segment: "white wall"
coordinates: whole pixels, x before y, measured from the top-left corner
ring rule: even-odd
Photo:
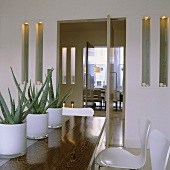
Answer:
[[[163,15],[170,16],[170,0],[127,0],[109,0],[105,1],[101,0],[86,0],[82,1],[78,0],[67,1],[55,0],[31,0],[27,1],[19,0],[0,0],[0,90],[5,96],[7,99],[7,87],[12,88],[12,94],[16,96],[16,89],[13,83],[9,67],[12,66],[19,81],[21,81],[21,24],[26,21],[30,23],[30,60],[29,69],[31,74],[29,78],[35,80],[34,69],[35,71],[35,23],[38,21],[44,21],[44,62],[43,69],[45,74],[47,68],[56,66],[57,62],[56,56],[57,52],[57,20],[64,20],[89,19],[96,19],[105,18],[109,14],[112,18],[122,17],[126,17],[127,24],[126,41],[127,48],[126,49],[126,92],[125,125],[125,142],[127,147],[134,147],[138,145],[139,140],[138,136],[137,121],[140,116],[148,117],[152,122],[154,128],[157,128],[170,138],[170,131],[168,130],[170,127],[170,116],[169,112],[170,108],[170,88],[158,88],[159,58],[159,17]],[[143,88],[140,86],[141,82],[141,18],[146,15],[152,17],[151,49],[151,87],[147,88]]]
[[[141,88],[141,70],[142,72],[141,65],[142,61],[141,50],[142,52],[141,45],[141,31],[142,33],[141,26],[141,16],[135,16],[127,19],[127,48],[126,59],[127,63],[126,82],[126,112],[125,116],[126,122],[125,128],[126,126],[125,141],[127,146],[131,146],[132,142],[136,147],[139,145],[136,137],[138,133],[137,128],[132,128],[137,126],[137,121],[139,117],[146,117],[152,121],[152,128],[157,128],[160,130],[170,138],[169,126],[170,117],[169,112],[170,108],[169,104],[170,98],[170,88],[159,88],[159,28],[159,19],[161,14],[148,15],[152,17],[151,30],[151,86],[148,88]],[[128,34],[130,30],[134,33]],[[168,70],[169,75],[170,77],[170,73]]]

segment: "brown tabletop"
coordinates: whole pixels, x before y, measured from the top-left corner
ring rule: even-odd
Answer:
[[[27,148],[27,152],[26,155],[16,158],[11,159],[0,167],[0,170],[26,170],[24,169],[37,170],[85,170],[89,169],[89,165],[93,156],[103,131],[104,126],[105,122],[105,118],[101,117],[95,117],[67,116],[63,116],[63,123],[61,128],[51,130],[47,139],[39,140]]]

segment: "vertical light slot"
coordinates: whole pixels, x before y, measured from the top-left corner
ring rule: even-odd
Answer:
[[[29,53],[29,25],[28,23],[24,23],[23,25],[22,23],[22,82],[26,81],[27,83],[28,81],[28,69]]]
[[[37,84],[41,84],[42,83],[43,69],[43,24],[42,22],[38,22],[37,24],[36,22],[36,82]]]
[[[160,63],[159,70],[160,68],[159,73],[159,86],[161,87],[165,87],[169,84],[167,84],[168,80],[168,28],[169,18],[164,16],[160,18],[160,61],[159,65]]]
[[[75,84],[75,62],[76,52],[76,48],[75,47],[71,47],[71,84]]]
[[[149,87],[150,85],[150,31],[151,19],[149,17],[145,17],[144,19],[143,17],[142,24],[142,86],[145,87]]]
[[[66,73],[67,59],[67,49],[68,48],[64,47],[62,49],[62,84],[66,84]]]

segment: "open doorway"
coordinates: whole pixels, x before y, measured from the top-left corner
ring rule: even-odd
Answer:
[[[84,89],[83,78],[84,71],[83,64],[83,50],[86,45],[87,41],[91,43],[95,48],[94,49],[95,57],[91,64],[93,64],[93,67],[98,68],[100,67],[100,73],[95,73],[94,78],[94,84],[95,88],[99,87],[106,86],[106,78],[107,76],[105,71],[106,67],[105,60],[107,41],[107,23],[106,19],[98,20],[87,20],[65,21],[59,21],[58,25],[60,33],[59,34],[60,39],[59,40],[60,62],[59,67],[62,71],[62,49],[64,48],[66,52],[65,57],[66,58],[65,63],[66,68],[64,77],[65,81],[61,86],[61,93],[67,90],[72,87],[74,91],[66,103],[66,106],[70,106],[71,101],[75,102],[74,103],[75,107],[83,107],[83,87]],[[113,30],[114,36],[113,34],[114,39],[113,44],[114,48],[116,47],[115,55],[120,54],[120,51],[125,51],[126,45],[126,18],[121,18],[119,19],[112,19],[111,26]],[[126,70],[121,67],[120,62],[119,64],[117,56],[115,60],[117,62],[114,66],[113,72],[118,72],[117,75],[118,79],[117,81],[118,85],[114,86],[115,90],[125,92],[125,90],[121,80],[119,79],[120,75],[122,80],[122,72],[124,76],[124,72],[119,70]],[[75,84],[71,83],[72,79],[71,70],[71,50],[73,47],[75,50],[75,70],[74,83]],[[115,81],[115,74],[114,76],[114,83]],[[117,48],[121,48],[119,51]],[[120,103],[117,107],[119,108]],[[117,63],[119,66],[116,66]],[[123,108],[123,105],[120,107]],[[118,97],[120,96],[118,93]],[[113,56],[114,59],[114,53]]]
[[[99,48],[107,48],[107,19],[101,19],[97,20],[87,20],[65,21],[58,21],[59,39],[59,46],[58,50],[60,51],[59,56],[60,56],[59,61],[59,69],[62,70],[63,61],[62,60],[62,50],[64,47],[65,51],[65,58],[66,58],[65,62],[66,69],[63,76],[64,82],[61,86],[61,94],[63,93],[72,87],[73,88],[73,92],[69,99],[66,102],[66,107],[70,107],[72,101],[74,103],[74,107],[84,107],[84,96],[83,92],[84,86],[84,74],[85,72],[83,62],[83,50],[86,46],[87,40],[96,50]],[[123,104],[118,101],[120,97],[123,99],[126,90],[125,87],[125,71],[126,70],[124,66],[125,64],[126,39],[126,18],[118,18],[114,19],[111,19],[111,28],[113,31],[111,37],[112,40],[111,45],[111,51],[113,63],[111,61],[111,74],[107,75],[112,81],[113,86],[112,89],[112,100],[113,96],[117,96],[117,104],[113,99],[112,105],[113,103],[112,110],[114,114],[115,112],[119,116],[121,111],[124,115],[124,106],[126,101],[122,99]],[[100,88],[102,91],[102,93],[105,93],[104,88],[107,87],[107,83],[105,79],[104,67],[106,68],[108,63],[104,66],[103,63],[98,63],[97,60],[101,60],[101,57],[97,57],[97,59],[92,63],[91,68],[94,71],[94,68],[100,68],[100,73],[94,72],[94,77],[92,79],[94,83],[94,88]],[[72,79],[71,70],[73,65],[71,61],[71,50],[73,47],[75,50],[75,68],[74,83],[72,83]],[[100,109],[100,107],[95,110],[95,116],[106,116],[105,109]],[[121,65],[120,58],[114,59],[114,56],[120,54],[123,49],[123,65]],[[111,144],[115,143],[112,139]],[[123,78],[118,78],[122,76],[123,74]],[[117,94],[114,94],[115,90]],[[92,95],[95,97],[95,94]],[[107,101],[106,103],[107,107],[110,103],[107,106]]]

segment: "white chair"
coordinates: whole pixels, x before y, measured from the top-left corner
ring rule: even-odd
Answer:
[[[93,116],[94,114],[94,110],[91,108],[69,108],[65,107],[63,108],[62,109],[62,115],[73,116]]]
[[[138,123],[139,127],[139,131],[141,144],[141,151],[139,155],[135,155],[131,153],[124,149],[118,148],[112,147],[114,148],[107,148],[100,152],[96,158],[95,163],[99,165],[99,168],[102,167],[122,168],[133,169],[138,169],[145,165],[146,159],[146,153],[147,143],[151,125],[151,123],[149,120],[145,119],[139,119]]]
[[[150,154],[151,160],[152,170],[166,170],[167,165],[169,157],[170,151],[170,142],[162,133],[157,130],[153,130],[150,135],[149,140],[150,150]]]

